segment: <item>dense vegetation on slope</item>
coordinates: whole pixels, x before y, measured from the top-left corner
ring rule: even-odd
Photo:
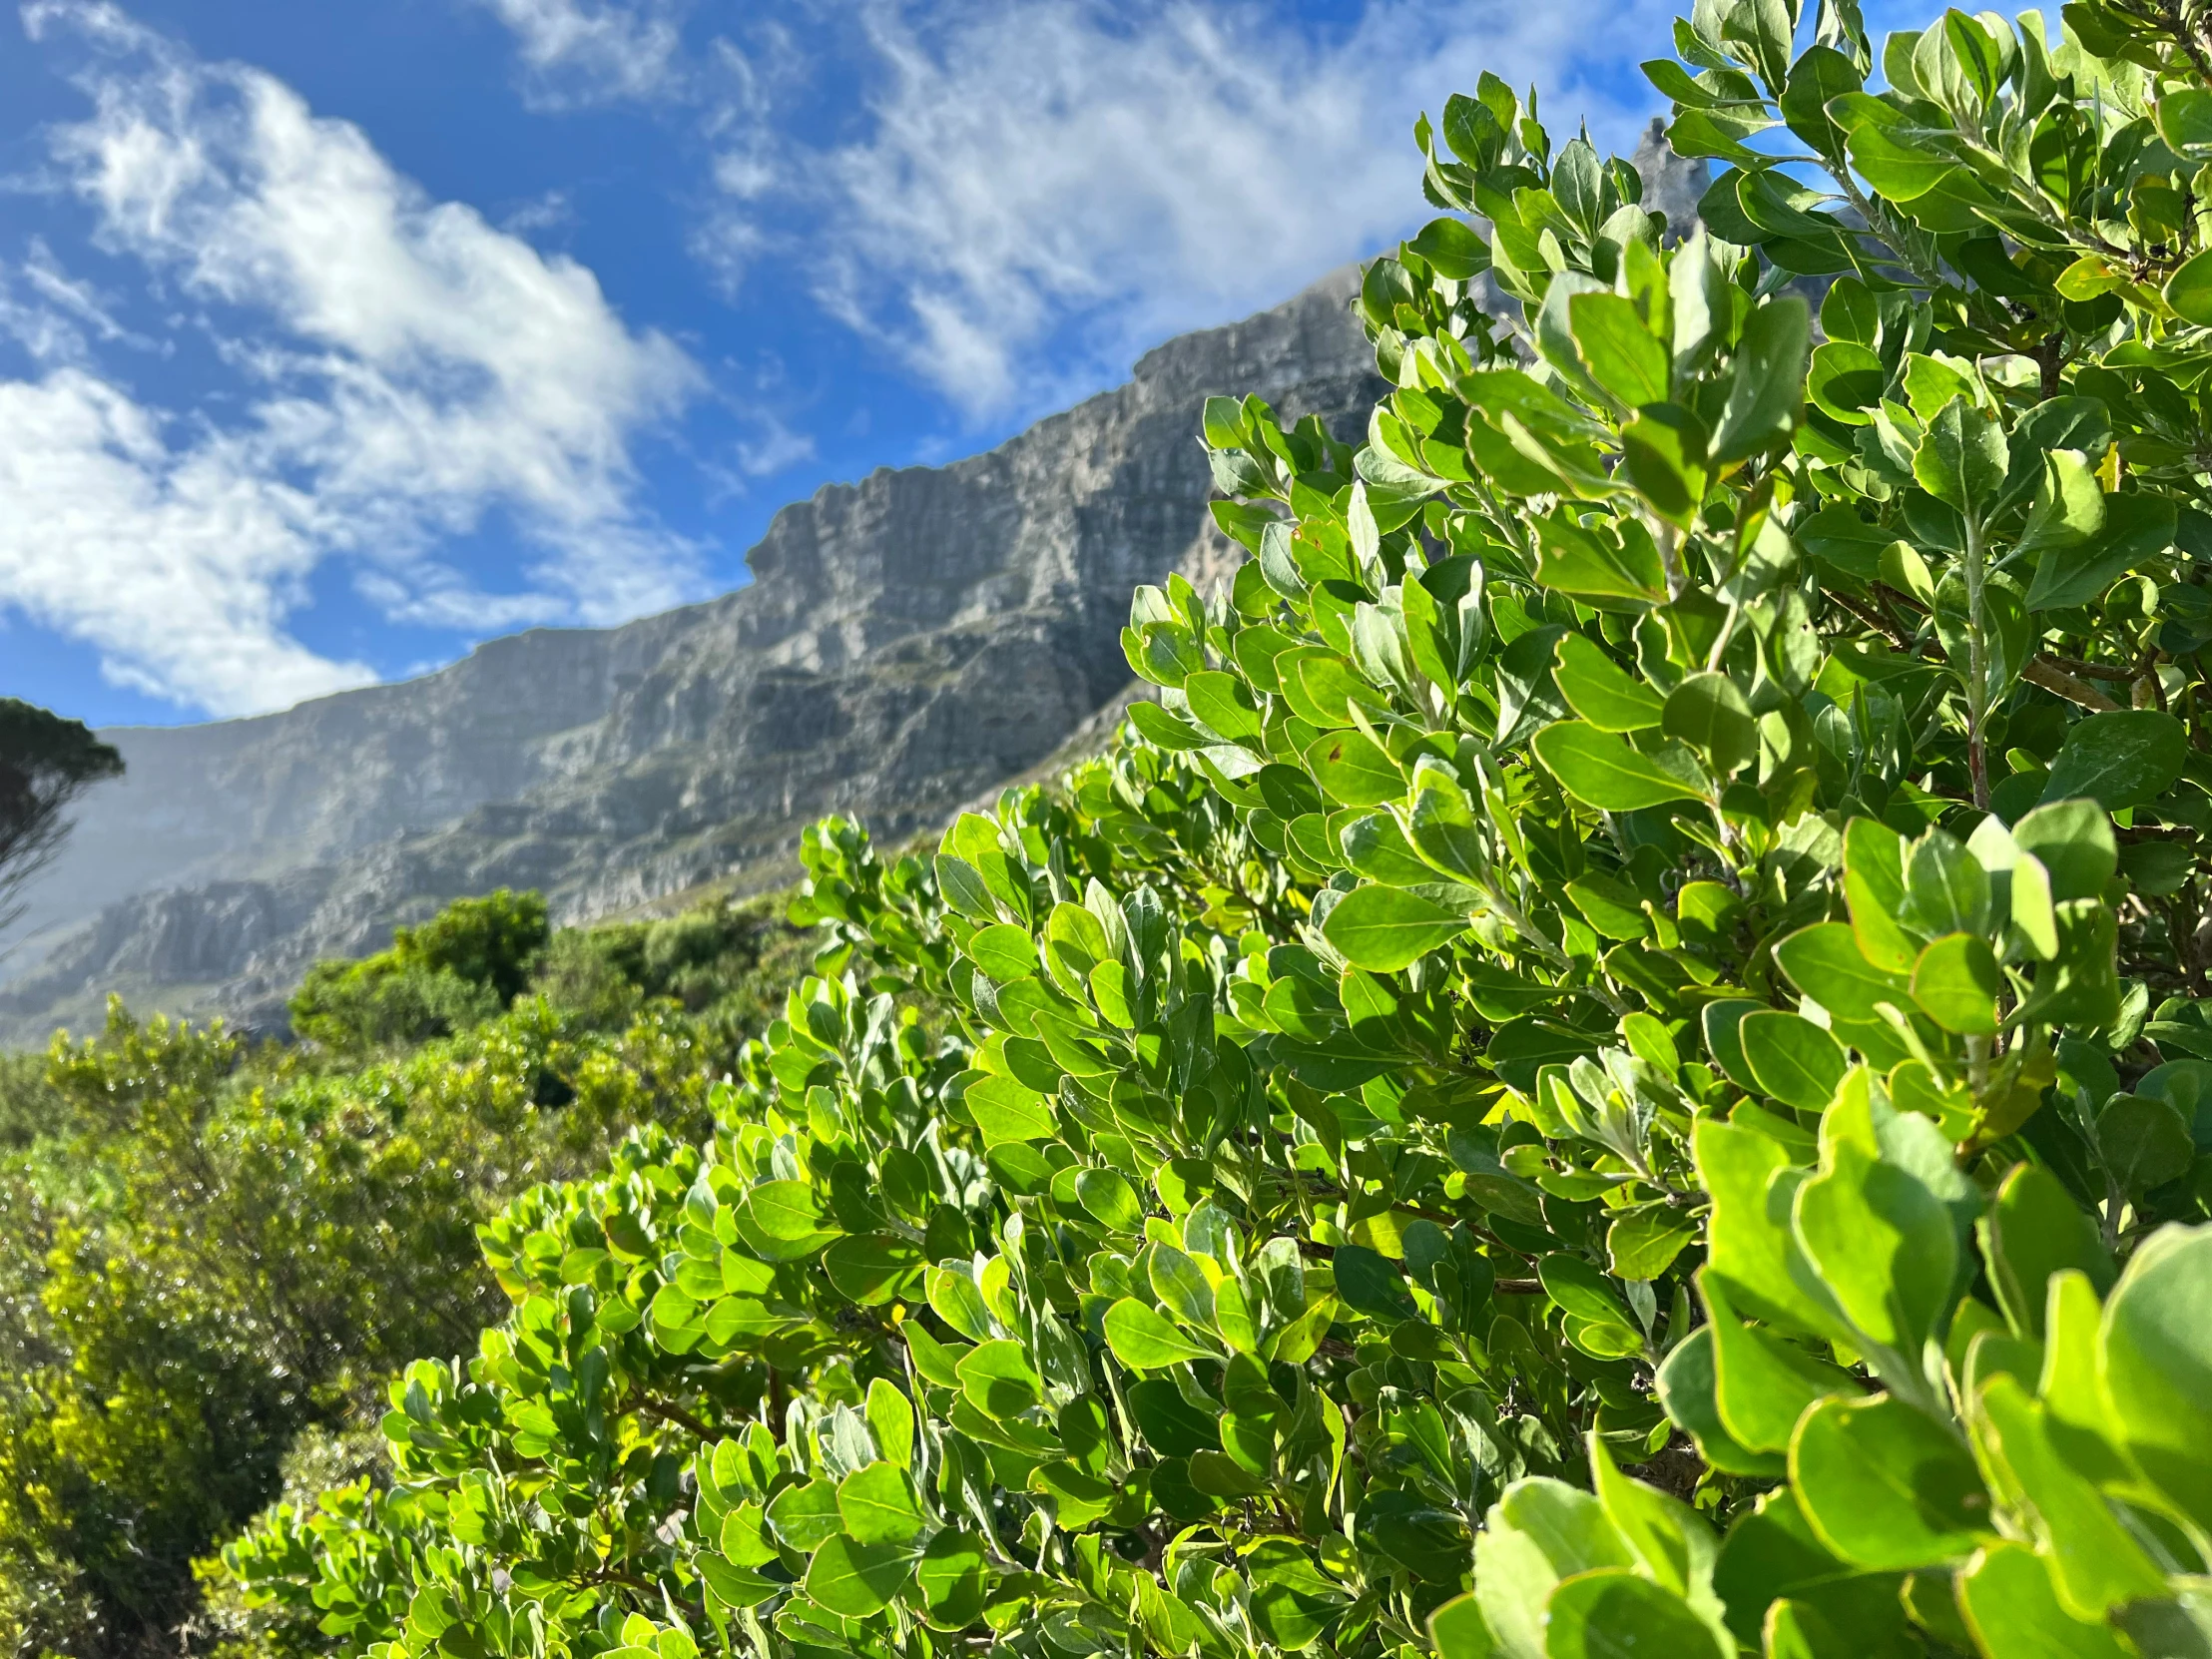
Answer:
[[[538,896],[502,893],[454,905],[374,958],[319,967],[293,1007],[304,1047],[250,1046],[222,1031],[135,1019],[118,1005],[99,1036],[0,1060],[0,1650],[83,1655],[170,1651],[199,1601],[191,1563],[275,1496],[287,1453],[332,1479],[380,1456],[348,1440],[385,1378],[417,1355],[463,1349],[503,1302],[474,1228],[530,1185],[592,1171],[624,1133],[646,1123],[703,1135],[706,1091],[802,959],[774,901],[704,908],[672,919],[550,934]]]
[[[2212,743],[2204,705],[2212,446],[2212,49],[2192,12],[2120,0],[2068,6],[2063,34],[1959,14],[1886,43],[1882,91],[1853,5],[1712,0],[1676,32],[1674,147],[1729,162],[1683,242],[1641,210],[1633,171],[1546,130],[1494,79],[1418,128],[1439,220],[1369,274],[1362,306],[1392,391],[1357,452],[1252,400],[1207,410],[1223,522],[1254,554],[1227,593],[1139,589],[1125,647],[1161,694],[1112,756],[955,824],[932,858],[879,859],[853,825],[820,827],[801,909],[835,941],[710,1102],[710,1136],[641,1130],[593,1178],[533,1189],[482,1234],[510,1310],[464,1357],[420,1359],[388,1390],[389,1481],[355,1480],[267,1516],[223,1554],[262,1650],[355,1654],[921,1659],[935,1653],[1409,1656],[2184,1654],[2212,1644],[2212,1025],[2205,1002]],[[1792,275],[1829,276],[1819,347]],[[1473,303],[1484,271],[1524,308],[1502,324]],[[914,1018],[917,994],[954,1010],[941,1037]]]

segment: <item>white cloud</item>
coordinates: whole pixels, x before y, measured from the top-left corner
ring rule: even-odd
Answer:
[[[670,6],[661,3],[633,9],[614,0],[482,0],[515,36],[528,76],[527,88],[534,102],[549,107],[655,97],[677,86],[680,31]]]
[[[483,631],[520,620],[614,622],[694,596],[700,585],[696,551],[635,509],[631,441],[682,407],[704,383],[692,360],[661,334],[627,328],[586,269],[493,229],[470,207],[433,201],[390,168],[355,127],[314,116],[289,88],[252,67],[201,64],[108,6],[47,2],[24,11],[34,41],[66,28],[95,49],[81,79],[95,113],[52,134],[53,160],[67,186],[95,210],[97,240],[212,308],[220,352],[242,377],[245,397],[182,416],[151,408],[76,355],[50,353],[44,378],[0,384],[0,592],[35,620],[96,645],[112,678],[222,715],[269,708],[370,678],[365,666],[315,656],[285,630],[310,574],[334,556],[354,565],[356,585],[395,617]],[[470,533],[497,511],[537,549],[523,594],[480,595],[435,556],[441,538]],[[53,269],[41,289],[47,312],[99,328],[107,311]]]
[[[0,589],[38,618],[97,644],[110,678],[146,693],[191,701],[221,715],[275,707],[375,679],[365,665],[327,661],[287,637],[282,617],[314,563],[313,547],[297,526],[313,503],[263,472],[230,441],[212,438],[182,453],[166,443],[157,418],[117,389],[71,366],[35,382],[0,381]]]
[[[1479,0],[1445,9],[1416,0],[1373,0],[1349,30],[1318,35],[1268,8],[1159,0],[1110,7],[1097,0],[854,0],[836,33],[864,47],[864,136],[817,149],[782,141],[758,69],[743,83],[724,139],[726,210],[702,247],[734,270],[778,245],[779,228],[797,203],[825,303],[851,324],[891,343],[919,371],[977,414],[1041,408],[1168,334],[1276,301],[1338,264],[1362,256],[1424,218],[1412,119],[1489,68],[1521,86],[1536,82],[1555,130],[1586,111],[1594,127],[1630,143],[1637,113],[1598,96],[1582,73],[1661,50],[1671,6],[1652,0]]]
[[[742,430],[719,455],[702,458],[701,472],[708,485],[708,505],[716,508],[748,495],[758,483],[816,458],[819,448],[813,435],[798,429],[768,407],[754,407],[736,413]]]
[[[111,301],[88,280],[71,277],[42,238],[31,237],[26,258],[14,271],[0,262],[0,334],[15,340],[36,363],[86,363],[92,358],[92,341],[125,343],[141,349],[156,349],[155,342],[123,325],[114,314]]]

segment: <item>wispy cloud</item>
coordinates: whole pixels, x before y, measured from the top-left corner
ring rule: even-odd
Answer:
[[[204,305],[244,397],[183,412],[152,407],[89,359],[86,336],[121,337],[100,296],[32,260],[24,279],[46,313],[77,329],[37,378],[0,381],[0,595],[41,623],[93,644],[116,681],[221,715],[265,709],[373,678],[365,664],[328,659],[300,645],[286,627],[314,571],[334,557],[351,564],[357,586],[393,617],[481,631],[532,620],[616,621],[692,597],[701,587],[697,551],[637,508],[630,444],[692,399],[704,382],[691,358],[663,335],[626,326],[588,270],[492,228],[470,207],[433,201],[388,165],[355,127],[314,116],[291,89],[251,66],[205,64],[109,5],[43,0],[23,13],[32,40],[85,49],[78,75],[93,114],[49,135],[58,178],[93,210],[98,241]],[[473,531],[493,512],[507,515],[538,554],[520,594],[481,594],[436,556],[440,539]]]
[[[480,0],[514,33],[526,76],[525,89],[535,104],[554,107],[657,97],[679,86],[680,31],[676,9],[669,3],[625,5],[616,0]]]
[[[809,39],[840,41],[861,58],[836,66],[838,79],[861,89],[850,135],[814,146],[791,139],[790,109],[821,92],[822,60],[794,69],[789,32],[722,47],[740,77],[722,115],[722,210],[701,244],[737,279],[752,259],[803,245],[825,306],[882,342],[975,415],[1046,407],[1167,334],[1278,300],[1332,267],[1364,254],[1425,217],[1408,130],[1415,115],[1490,69],[1521,85],[1541,84],[1547,115],[1579,117],[1626,143],[1642,110],[1605,95],[1629,61],[1661,44],[1671,7],[1656,0],[1480,0],[1446,9],[1410,0],[1373,0],[1347,29],[1320,32],[1273,8],[1176,0],[830,0]]]

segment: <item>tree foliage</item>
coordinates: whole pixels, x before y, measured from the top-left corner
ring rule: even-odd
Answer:
[[[391,948],[357,960],[327,960],[314,964],[288,1004],[292,1027],[298,1035],[337,1052],[360,1052],[393,1045],[416,1044],[479,1024],[510,1004],[524,988],[550,943],[548,913],[542,894],[502,888],[487,896],[457,900],[420,925],[396,927]]]
[[[21,913],[17,897],[27,880],[56,853],[68,830],[67,808],[95,783],[122,775],[124,768],[119,752],[96,739],[85,726],[18,699],[0,697],[0,929]]]
[[[932,858],[879,859],[849,824],[813,832],[802,909],[836,941],[716,1099],[713,1137],[633,1136],[598,1179],[532,1191],[483,1233],[511,1310],[466,1359],[416,1362],[389,1389],[392,1476],[272,1513],[223,1557],[291,1641],[347,1654],[755,1656],[1418,1654],[2114,1655],[2204,1652],[2212,1549],[2212,1033],[2206,1017],[2206,383],[2212,367],[2212,78],[2193,11],[2088,0],[2059,32],[1956,13],[1874,54],[1851,5],[1710,0],[1656,66],[1678,151],[1728,163],[1686,239],[1643,211],[1633,170],[1546,130],[1492,77],[1418,129],[1438,221],[1368,273],[1361,300],[1390,391],[1359,446],[1225,398],[1205,415],[1225,528],[1252,552],[1226,593],[1139,589],[1124,646],[1159,694],[1112,757],[955,824]],[[955,1011],[939,1039],[900,1000],[921,992]],[[1828,277],[1817,333],[1797,276]]]
[[[341,1443],[379,1382],[416,1355],[462,1347],[503,1302],[474,1229],[530,1184],[594,1170],[625,1131],[652,1122],[691,1137],[706,1132],[705,1088],[734,1062],[730,1023],[759,1005],[758,974],[784,977],[792,934],[761,905],[715,906],[662,922],[555,934],[552,957],[607,966],[590,998],[550,971],[501,1012],[498,971],[541,953],[544,905],[531,893],[464,904],[405,934],[383,983],[443,977],[481,989],[482,1004],[464,1030],[406,1044],[396,1031],[323,1049],[249,1048],[225,1032],[112,1011],[106,1031],[85,1041],[58,1038],[48,1055],[0,1058],[0,1652],[96,1657],[190,1648],[205,1617],[192,1564],[272,1498],[299,1449]],[[685,962],[700,1008],[688,1011],[658,984],[621,979],[630,960]]]

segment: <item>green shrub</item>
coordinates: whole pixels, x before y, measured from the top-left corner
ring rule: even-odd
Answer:
[[[274,1513],[223,1556],[244,1593],[342,1654],[896,1655],[1601,1655],[2183,1654],[2212,1645],[2212,1046],[2203,949],[2212,778],[2202,706],[2212,310],[2212,67],[2192,13],[2075,4],[2061,39],[1960,14],[1887,43],[1880,94],[1853,6],[1824,6],[1805,51],[1780,0],[1714,0],[1676,31],[1674,147],[1725,161],[1697,232],[1671,246],[1625,165],[1562,145],[1493,77],[1417,129],[1440,219],[1367,275],[1361,300],[1390,392],[1358,449],[1225,398],[1205,413],[1225,528],[1253,553],[1226,594],[1140,589],[1124,646],[1161,694],[1110,758],[953,826],[933,859],[878,860],[852,825],[812,832],[801,906],[833,941],[745,1062],[704,1145],[641,1133],[597,1180],[533,1190],[483,1231],[511,1311],[467,1359],[417,1362],[391,1388],[392,1482]],[[940,1041],[900,1001],[923,994],[956,1012]],[[1819,346],[1793,276],[1828,277]],[[1522,305],[1501,321],[1474,304],[1482,273]]]
[[[41,1134],[53,1132],[65,1118],[65,1108],[59,1096],[46,1081],[44,1056],[32,1053],[0,1052],[0,1151],[27,1146]]]
[[[462,1347],[503,1302],[474,1230],[520,1189],[598,1167],[623,1131],[647,1121],[702,1135],[706,1086],[728,1062],[723,1043],[664,1002],[614,1032],[588,1030],[530,998],[462,1034],[347,1071],[269,1045],[250,1052],[222,1032],[112,1012],[106,1031],[83,1044],[59,1040],[45,1062],[29,1144],[0,1150],[0,1652],[122,1656],[193,1642],[201,1615],[192,1563],[272,1499],[297,1436],[343,1431],[388,1376],[414,1355]]]
[[[355,1056],[374,1050],[414,1045],[470,1029],[500,1012],[500,1001],[490,986],[471,982],[448,969],[428,970],[401,964],[388,953],[356,961],[324,960],[311,966],[289,1004],[290,1023],[296,1035],[340,1055]]]
[[[425,923],[396,929],[392,953],[402,965],[432,972],[449,971],[467,982],[487,986],[505,1007],[528,986],[529,976],[550,938],[546,904],[541,894],[501,888],[486,896],[456,900]]]
[[[806,931],[792,927],[783,916],[789,899],[770,897],[700,905],[668,918],[565,929],[554,936],[532,983],[555,1006],[601,1026],[621,1023],[648,999],[667,998],[733,1032],[733,1043],[765,1024],[814,943]]]
[[[457,899],[420,926],[397,928],[391,948],[356,961],[326,960],[312,966],[288,1007],[296,1034],[341,1054],[419,1043],[464,1030],[494,1016],[525,989],[551,938],[542,894],[500,889],[486,897]]]

